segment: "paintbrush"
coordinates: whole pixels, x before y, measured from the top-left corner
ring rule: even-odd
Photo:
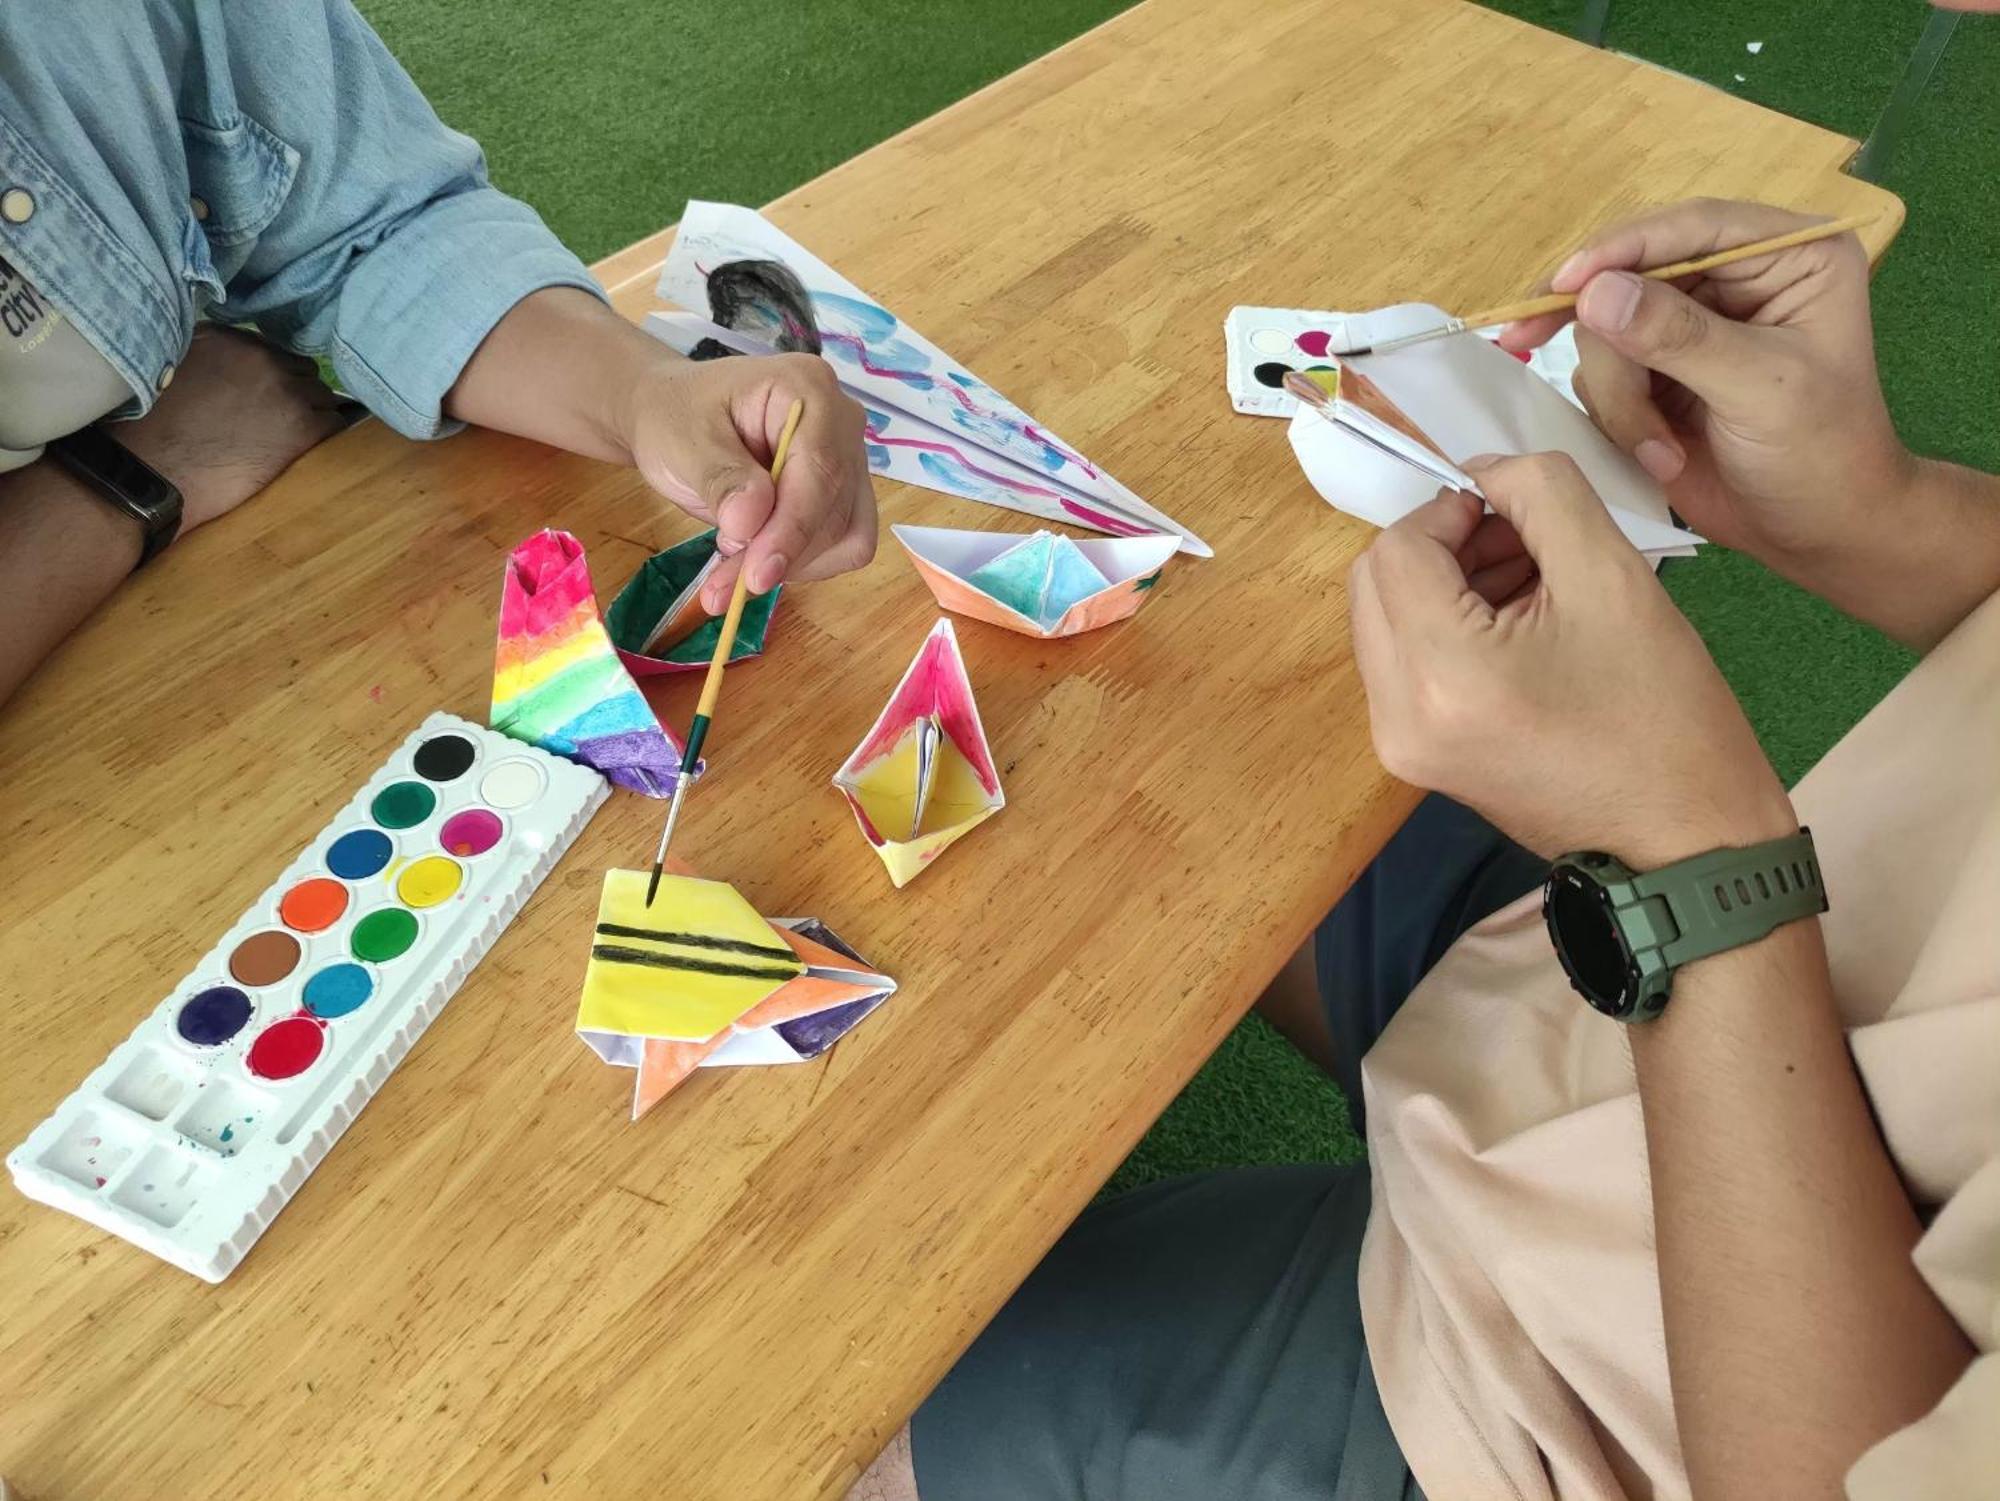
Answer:
[[[1328,358],[1348,358],[1383,354],[1397,349],[1475,329],[1485,328],[1573,308],[1579,298],[1576,293],[1552,294],[1500,306],[1460,318],[1452,318],[1433,328],[1360,347],[1328,352]],[[1666,281],[1758,256],[1832,237],[1864,226],[1877,217],[1874,213],[1854,215],[1697,258],[1645,270],[1638,273],[1650,279]]]
[[[646,907],[650,907],[656,895],[673,832],[715,710],[725,666],[731,654],[748,594],[748,563],[739,570],[685,744],[679,770],[656,851],[646,895]],[[774,490],[780,478],[791,443],[803,411],[803,401],[793,401],[773,453],[770,472]]]

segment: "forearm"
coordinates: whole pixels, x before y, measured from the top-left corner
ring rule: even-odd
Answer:
[[[1632,1028],[1632,1048],[1645,1121],[1667,1348],[1681,1444],[1694,1494],[1709,1498],[1839,1495],[1847,1468],[1876,1441],[1928,1412],[1970,1360],[1971,1349],[1910,1261],[1921,1229],[1873,1123],[1834,1006],[1818,922],[1793,922],[1753,945],[1698,962],[1677,976],[1673,998],[1660,1022]]]
[[[1918,651],[1927,651],[1988,596],[2000,589],[2000,478],[1941,461],[1916,459],[1900,497],[1861,508],[1854,524],[1809,553],[1765,560],[1796,583]]]
[[[635,328],[595,298],[575,288],[557,287],[538,291],[520,300],[485,338],[446,397],[445,412],[454,419],[523,436],[590,457],[623,464],[631,463],[629,397],[646,371],[681,357]]]
[[[0,702],[4,702],[52,651],[130,574],[140,555],[142,536],[137,520],[119,513],[52,462],[44,460],[0,477]]]

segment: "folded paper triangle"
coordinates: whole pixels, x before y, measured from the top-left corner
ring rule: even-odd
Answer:
[[[902,678],[877,722],[834,777],[834,785],[848,800],[863,834],[884,862],[894,886],[902,887],[954,842],[1004,806],[1004,798],[951,622],[940,619]]]
[[[809,298],[819,347],[866,416],[869,465],[878,475],[1118,536],[1170,531],[1196,556],[1213,555],[1199,537],[1134,494],[754,211],[737,205],[689,201],[658,283],[658,294],[690,312],[649,316],[646,330],[686,353],[713,348],[753,354],[771,352],[768,326],[730,328],[740,298],[719,295],[710,278],[722,268],[776,262],[790,270]]]
[[[620,658],[635,678],[706,669],[722,629],[719,617],[710,616],[700,603],[700,590],[721,558],[715,547],[716,531],[711,529],[648,558],[607,607],[603,622]],[[765,594],[748,596],[729,659],[732,664],[761,654],[781,590],[782,585]]]
[[[1117,622],[1132,615],[1149,598],[1178,541],[1171,536],[1074,540],[1044,530],[1029,535],[898,525],[891,530],[938,601],[945,609],[1031,636],[1049,638],[1069,636]]]
[[[583,548],[574,535],[545,529],[515,547],[506,564],[496,649],[491,725],[498,731],[596,769],[617,784],[656,798],[670,795],[681,766],[680,745],[666,732],[618,658],[599,616]]]
[[[666,875],[651,907],[645,903],[646,872],[612,870],[607,872],[577,1020],[581,1040],[607,1062],[636,1069],[631,1118],[643,1116],[698,1067],[762,1065],[806,1061],[819,1056],[894,993],[896,983],[873,969],[815,919],[763,919],[731,886],[681,873]]]
[[[1319,392],[1324,401],[1332,403],[1332,412],[1348,420],[1365,420],[1409,441],[1425,457],[1443,457],[1439,445],[1388,399],[1377,384],[1351,365],[1337,365],[1299,372],[1299,378]]]

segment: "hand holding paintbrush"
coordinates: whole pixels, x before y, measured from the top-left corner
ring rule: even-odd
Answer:
[[[690,728],[647,888],[646,905],[650,908],[659,886],[671,837],[714,713],[725,667],[732,651],[748,595],[748,567],[739,569]],[[794,399],[773,453],[770,472],[774,490],[781,476],[805,404]]]
[[[1552,293],[1538,297],[1506,304],[1449,320],[1432,328],[1368,345],[1329,352],[1329,357],[1338,359],[1385,354],[1404,347],[1467,331],[1506,324],[1575,308],[1578,293]],[[1847,216],[1700,257],[1642,270],[1637,273],[1653,280],[1668,281],[1856,230],[1876,219],[1876,213]]]
[[[1598,232],[1554,273],[1554,286],[1579,294],[1576,385],[1595,427],[1663,487],[1676,514],[1701,536],[1744,552],[1865,619],[1903,534],[1899,520],[1924,472],[1895,432],[1875,371],[1866,247],[1854,236],[1770,205],[1701,199],[1666,207]],[[1659,263],[1706,259],[1717,247],[1773,244],[1804,231],[1815,238],[1671,282],[1642,274]],[[1506,328],[1501,346],[1516,353],[1545,343],[1564,322],[1561,314],[1541,314]],[[1970,584],[1943,582],[1932,565],[1913,595],[1962,607]],[[1891,626],[1913,640],[1930,637],[1899,619]]]

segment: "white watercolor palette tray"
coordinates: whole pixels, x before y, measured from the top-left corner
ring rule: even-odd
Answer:
[[[219,1282],[238,1264],[552,868],[609,793],[599,774],[441,712],[430,716],[153,1013],[6,1159],[18,1188],[30,1197],[73,1213],[202,1278]]]

